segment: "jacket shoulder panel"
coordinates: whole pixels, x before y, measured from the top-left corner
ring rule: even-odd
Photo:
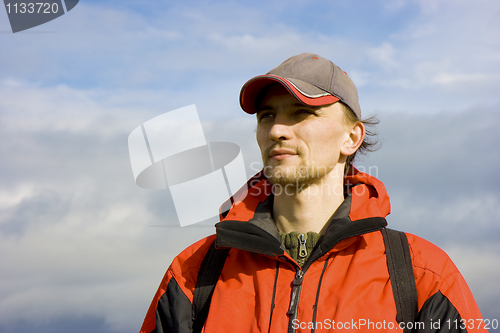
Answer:
[[[173,276],[177,282],[180,288],[189,299],[192,304],[194,291],[196,284],[197,278],[201,264],[210,246],[215,241],[216,235],[212,235],[198,241],[182,251],[179,255],[175,257],[166,274]]]
[[[165,292],[159,299],[154,310],[148,313],[141,329],[140,333],[155,333],[172,332],[187,333],[192,332],[192,308],[191,304],[185,295],[180,289],[176,281],[172,277],[168,284]]]
[[[425,302],[416,320],[418,327],[417,333],[430,331],[429,329],[442,329],[450,333],[468,333],[461,325],[462,324],[460,315],[457,310],[446,297],[439,291]]]
[[[482,318],[479,310],[471,292],[465,280],[449,256],[441,249],[437,246],[417,236],[407,233],[413,264],[419,302],[419,309],[421,309],[426,301],[438,293],[441,293],[457,310],[461,318],[465,320],[472,319],[476,320]]]
[[[444,277],[455,272],[458,272],[458,270],[448,255],[442,249],[430,242],[422,238],[412,234],[406,233],[411,252],[413,264],[414,268],[431,272],[440,277]]]
[[[178,305],[173,308],[166,306],[174,301],[169,299],[172,295],[176,295],[175,297],[179,302],[192,304],[193,296],[200,265],[209,247],[215,240],[215,235],[213,235],[202,239],[187,248],[175,257],[164,276],[151,303],[145,318],[141,332],[151,332],[161,321],[161,313],[165,314],[171,311],[179,310]],[[180,322],[187,322],[180,313]],[[172,315],[171,318],[177,317]],[[186,309],[186,306],[181,307]]]

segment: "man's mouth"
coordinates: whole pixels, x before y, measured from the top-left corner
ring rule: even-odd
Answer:
[[[275,148],[274,150],[273,148],[269,154],[270,158],[274,160],[279,160],[289,158],[298,154],[293,150],[284,148]]]

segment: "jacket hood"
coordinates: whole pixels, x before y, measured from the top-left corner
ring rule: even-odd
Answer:
[[[351,166],[348,173],[345,178],[344,183],[348,192],[352,194],[351,208],[349,216],[352,221],[358,220],[371,217],[381,217],[385,218],[390,212],[390,199],[383,183],[376,178],[365,173],[359,171],[355,168]]]
[[[380,217],[385,218],[390,212],[390,200],[383,183],[376,178],[360,171],[351,166],[344,180],[346,194],[351,194],[351,202],[349,216],[352,221],[376,217]],[[232,197],[221,206],[220,213],[221,221],[228,220],[245,222],[253,218],[258,205],[266,200],[272,193],[273,187],[265,177],[263,171],[261,171],[255,175]]]

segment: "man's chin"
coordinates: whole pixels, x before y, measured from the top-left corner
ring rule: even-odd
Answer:
[[[286,166],[281,164],[279,165],[266,165],[264,168],[264,174],[271,184],[285,186],[294,186],[303,188],[308,185],[316,184],[324,178],[332,169],[326,170],[326,168],[315,168],[311,166],[302,165],[300,166]]]
[[[264,174],[271,184],[276,185],[287,186],[299,186],[310,183],[314,177],[309,177],[311,176],[309,172],[301,172],[295,168],[289,168],[285,169],[281,168],[269,168],[267,173],[265,168]]]

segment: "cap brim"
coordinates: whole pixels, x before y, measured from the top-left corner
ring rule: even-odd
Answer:
[[[275,75],[267,74],[254,77],[245,83],[242,88],[240,94],[240,104],[242,109],[249,114],[253,114],[257,112],[255,103],[260,92],[267,85],[274,83],[279,83],[283,86],[297,99],[306,105],[317,106],[332,104],[340,100],[336,97],[306,82],[300,80],[283,78]]]

